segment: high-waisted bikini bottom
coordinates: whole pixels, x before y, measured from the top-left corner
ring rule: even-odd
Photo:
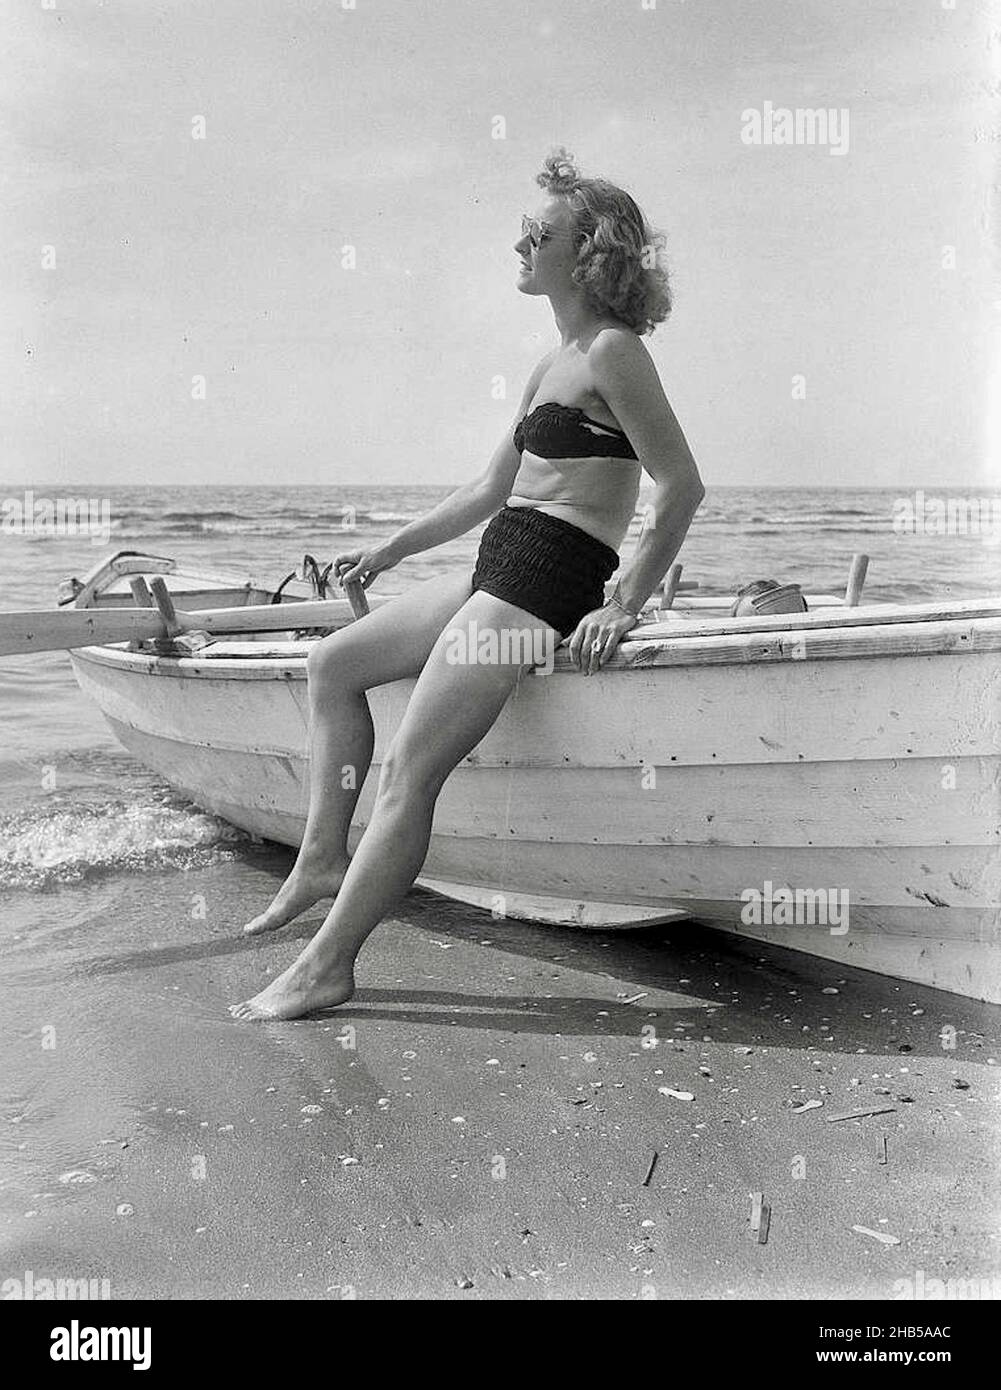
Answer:
[[[482,535],[471,586],[524,609],[556,629],[563,638],[570,634],[584,615],[604,604],[604,585],[619,564],[619,557],[613,549],[573,524],[532,507],[504,506],[492,519]]]

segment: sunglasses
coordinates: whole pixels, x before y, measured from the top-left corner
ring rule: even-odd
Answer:
[[[551,239],[570,239],[568,235],[556,233],[552,230],[549,224],[523,214],[521,221],[522,237],[528,237],[533,250],[538,250],[545,241]]]

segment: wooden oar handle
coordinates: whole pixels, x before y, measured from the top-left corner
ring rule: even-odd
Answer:
[[[366,594],[361,581],[356,579],[343,584],[343,588],[355,618],[358,619],[368,614],[370,610]]]

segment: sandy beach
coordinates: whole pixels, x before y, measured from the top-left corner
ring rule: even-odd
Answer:
[[[286,963],[323,917],[319,910],[276,938],[240,940],[238,926],[270,895],[290,860],[285,850],[250,846],[233,862],[105,879],[11,898],[15,928],[2,942],[2,1006],[8,1033],[2,1095],[5,1177],[0,1199],[3,1277],[107,1278],[112,1298],[386,1298],[390,1299],[897,1298],[901,1279],[996,1279],[1001,1268],[993,1209],[1000,1010],[686,925],[608,936],[499,921],[416,889],[363,951],[357,999],[330,1016],[283,1025],[234,1023],[224,1006],[256,989]],[[772,1213],[766,1244],[750,1231],[750,1192],[761,1191]],[[893,1106],[889,1113],[832,1122],[832,1116],[869,1106]],[[63,900],[47,927],[46,897]]]

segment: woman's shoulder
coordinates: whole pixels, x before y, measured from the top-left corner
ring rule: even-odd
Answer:
[[[614,321],[601,325],[597,328],[588,346],[588,356],[604,356],[641,353],[646,352],[646,348],[640,336],[626,325]]]
[[[639,335],[624,325],[610,324],[599,328],[587,348],[588,363],[596,372],[628,370],[641,362],[649,360],[649,352]]]

